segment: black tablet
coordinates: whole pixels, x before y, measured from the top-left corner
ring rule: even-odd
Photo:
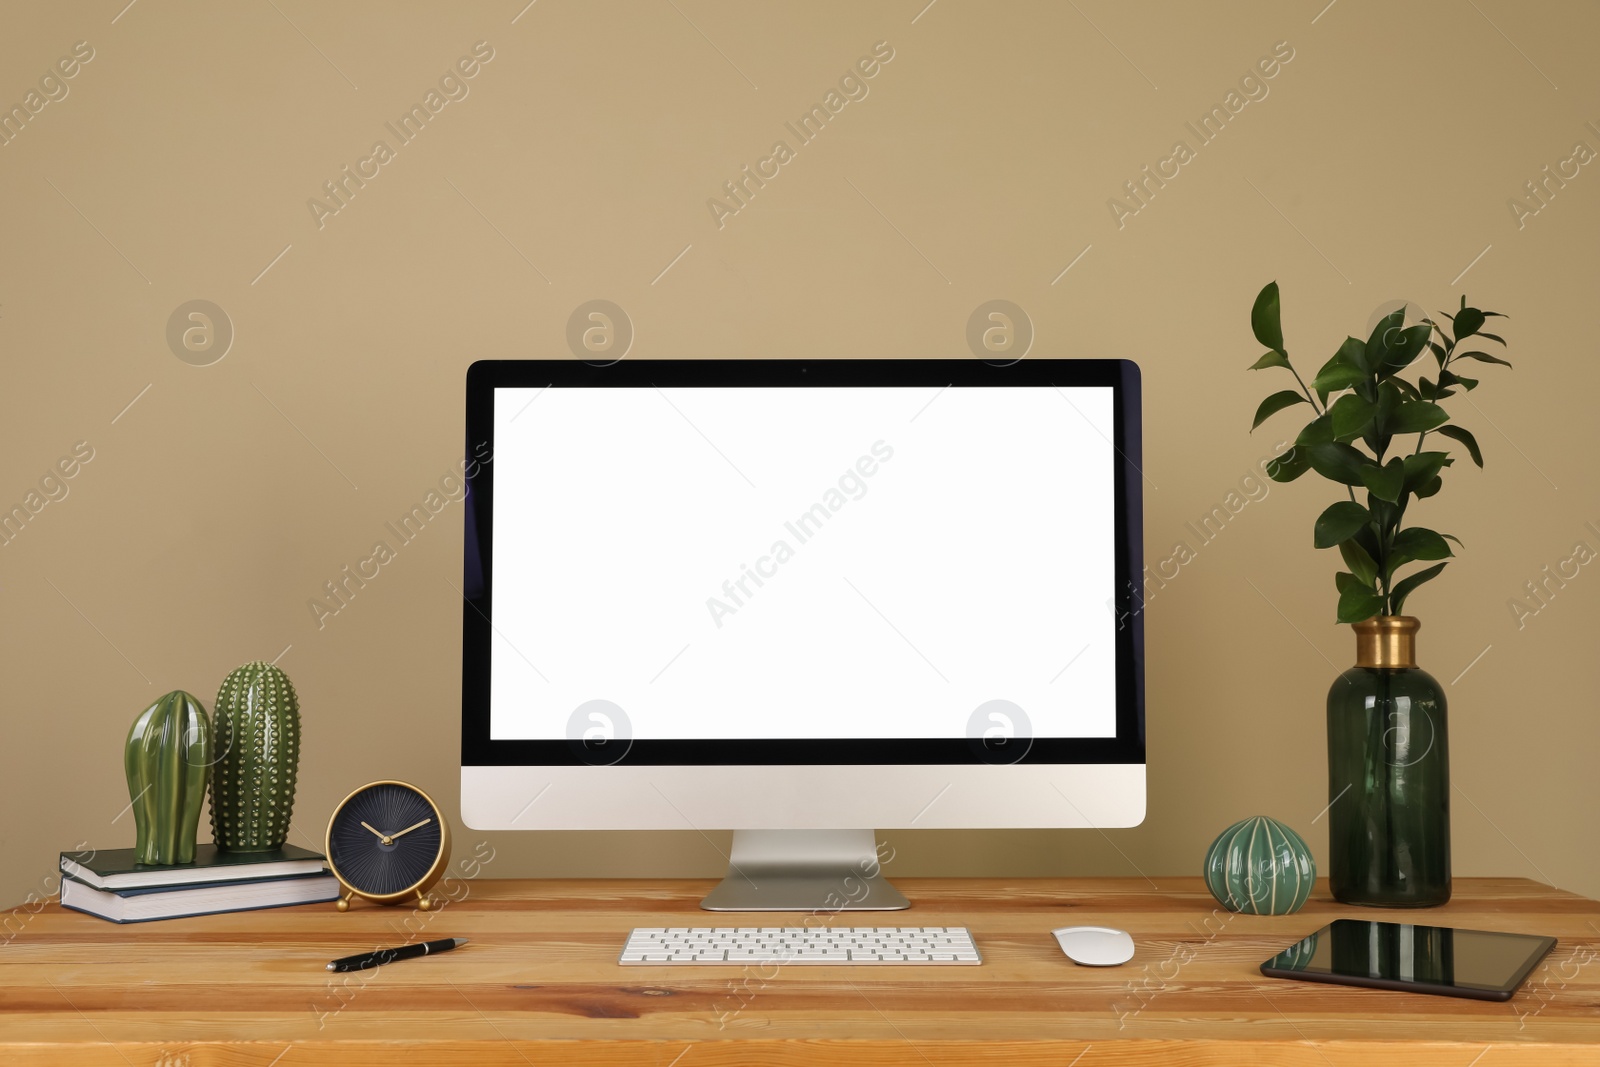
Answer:
[[[1339,919],[1261,964],[1265,976],[1496,1001],[1508,1001],[1537,964],[1553,949],[1557,939],[1532,935],[1362,920]]]

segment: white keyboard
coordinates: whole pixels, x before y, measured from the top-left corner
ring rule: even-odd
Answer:
[[[758,965],[762,963],[840,965],[978,965],[982,960],[968,930],[963,927],[719,927],[715,928],[639,928],[632,931],[618,961],[624,965]]]

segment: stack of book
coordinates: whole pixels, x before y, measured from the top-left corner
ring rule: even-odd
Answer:
[[[290,844],[273,852],[251,853],[226,852],[208,843],[197,847],[195,861],[187,864],[149,865],[135,863],[135,849],[61,853],[61,905],[121,924],[336,900],[341,895],[338,881],[324,869],[324,856]]]

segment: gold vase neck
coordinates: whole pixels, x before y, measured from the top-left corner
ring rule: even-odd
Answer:
[[[1415,654],[1415,636],[1420,626],[1418,618],[1407,616],[1378,616],[1353,624],[1357,640],[1357,668],[1417,668]]]

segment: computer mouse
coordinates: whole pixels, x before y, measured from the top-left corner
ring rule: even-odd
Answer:
[[[1135,955],[1134,941],[1127,932],[1111,928],[1094,926],[1072,926],[1052,931],[1064,953],[1078,965],[1102,967],[1122,965]]]

